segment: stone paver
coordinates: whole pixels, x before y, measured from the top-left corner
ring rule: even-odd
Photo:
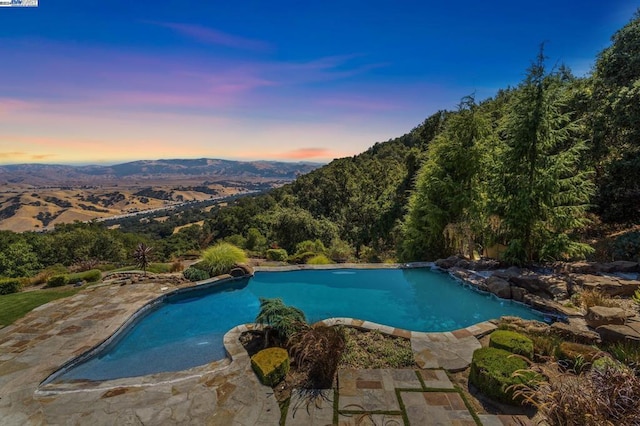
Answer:
[[[402,415],[384,414],[360,413],[354,414],[340,414],[338,426],[404,426],[404,421]]]
[[[323,390],[315,390],[311,391],[293,390],[285,423],[288,426],[319,426],[332,425],[334,417],[334,390],[325,389]]]

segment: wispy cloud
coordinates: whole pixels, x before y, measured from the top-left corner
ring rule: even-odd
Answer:
[[[13,163],[34,161],[38,162],[50,158],[54,158],[57,156],[54,154],[31,154],[26,152],[16,151],[11,152],[0,152],[0,162],[7,163]]]
[[[268,43],[264,41],[247,38],[227,33],[195,24],[176,23],[168,22],[149,22],[149,23],[170,29],[180,34],[196,40],[201,43],[225,46],[236,49],[255,51],[267,51],[272,50],[272,46]]]
[[[308,148],[302,148],[289,151],[277,155],[277,159],[278,158],[293,160],[315,159],[319,158],[324,159],[333,158],[339,156],[334,152],[324,148],[310,147]]]

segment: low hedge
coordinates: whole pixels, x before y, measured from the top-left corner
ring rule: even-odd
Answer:
[[[46,288],[47,287],[58,287],[63,286],[69,284],[69,275],[65,274],[59,274],[51,277],[47,280]]]
[[[287,351],[282,348],[275,347],[266,349],[260,351],[251,357],[251,364],[253,369],[262,383],[267,386],[273,386],[280,382],[286,375],[290,368],[290,363]]]
[[[286,261],[288,257],[288,252],[284,249],[267,249],[265,255],[267,259],[267,260],[276,261]]]
[[[0,295],[3,295],[20,292],[22,285],[20,278],[4,278],[0,280]]]
[[[98,269],[94,269],[86,271],[70,274],[68,276],[68,283],[74,283],[84,281],[90,283],[97,282],[101,280],[102,276],[102,272]]]
[[[528,371],[523,371],[516,375],[513,374],[520,370],[525,370],[528,366],[527,362],[523,359],[505,350],[492,347],[484,347],[476,350],[473,354],[470,372],[469,380],[481,393],[494,400],[509,404],[518,404],[522,401],[514,396],[515,390],[510,386],[526,383],[538,377],[535,373]]]
[[[490,335],[489,346],[495,348],[502,349],[512,353],[522,355],[530,359],[533,359],[534,348],[533,341],[527,337],[519,333],[507,330],[496,330]]]
[[[183,276],[187,279],[193,282],[201,281],[206,280],[210,278],[209,272],[191,266],[183,271]]]

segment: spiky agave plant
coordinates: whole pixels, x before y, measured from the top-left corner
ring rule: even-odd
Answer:
[[[282,342],[286,343],[293,334],[307,327],[305,315],[301,310],[292,306],[285,305],[281,299],[277,298],[270,299],[268,298],[260,298],[260,310],[255,321],[260,324],[267,325],[265,340],[265,346],[267,346],[269,341],[269,335],[271,330],[276,331]]]
[[[146,270],[149,265],[151,261],[152,248],[144,243],[139,243],[134,252],[134,258],[136,262],[137,266],[143,269],[145,277],[147,274]]]

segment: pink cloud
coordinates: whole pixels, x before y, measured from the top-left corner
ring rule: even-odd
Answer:
[[[22,112],[29,109],[33,107],[33,104],[29,102],[17,99],[7,98],[0,98],[0,116],[4,115],[8,115],[10,113]]]
[[[322,158],[323,159],[334,158],[340,156],[334,152],[324,148],[309,147],[311,148],[302,148],[289,151],[280,154],[275,157],[277,158],[293,160],[314,159]]]
[[[245,38],[198,25],[177,23],[155,23],[154,24],[171,29],[181,34],[192,38],[203,43],[219,45],[239,49],[257,51],[266,51],[271,49],[270,45],[263,41]]]

